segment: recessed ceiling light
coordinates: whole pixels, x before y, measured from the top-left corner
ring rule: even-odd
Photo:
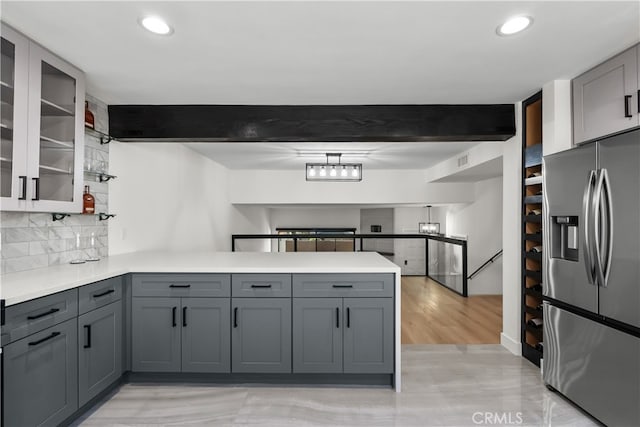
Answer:
[[[173,30],[163,19],[156,16],[149,16],[141,19],[140,23],[144,28],[153,33],[161,35],[169,35],[173,33]]]
[[[532,24],[533,20],[531,17],[525,16],[517,16],[509,19],[503,24],[498,27],[496,31],[498,35],[505,36],[512,35],[522,31],[529,27]]]

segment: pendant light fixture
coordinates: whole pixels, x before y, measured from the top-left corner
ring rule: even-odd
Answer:
[[[305,168],[306,170],[306,181],[341,182],[358,182],[362,180],[362,163],[341,163],[341,153],[326,153],[326,163],[307,163]]]
[[[427,234],[439,234],[440,230],[440,223],[435,223],[431,221],[431,211],[432,205],[425,206],[428,210],[428,222],[424,223],[420,222],[419,225],[419,232]]]

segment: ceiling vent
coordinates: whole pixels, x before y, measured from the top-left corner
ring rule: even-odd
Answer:
[[[462,167],[468,164],[468,155],[464,154],[466,155],[459,157],[457,161],[458,165],[458,167]]]

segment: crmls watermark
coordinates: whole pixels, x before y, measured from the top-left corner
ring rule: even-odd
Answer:
[[[520,412],[475,412],[472,416],[472,420],[474,424],[479,425],[521,425],[523,422],[523,414]]]

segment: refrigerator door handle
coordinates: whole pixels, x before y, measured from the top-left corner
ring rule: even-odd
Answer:
[[[613,245],[613,224],[611,190],[607,169],[602,169],[599,174],[593,206],[596,213],[595,220],[595,224],[597,228],[595,232],[595,243],[597,264],[596,264],[599,283],[600,286],[607,287],[610,273]],[[605,213],[606,233],[602,239],[600,226],[599,211],[600,207],[603,206],[603,192],[605,196],[604,203]],[[604,261],[603,254],[605,255]]]
[[[595,170],[591,170],[589,173],[588,181],[584,191],[583,202],[583,214],[584,218],[583,225],[583,230],[584,260],[589,284],[596,284],[596,274],[593,259],[591,235],[592,209],[593,190],[597,175]]]

